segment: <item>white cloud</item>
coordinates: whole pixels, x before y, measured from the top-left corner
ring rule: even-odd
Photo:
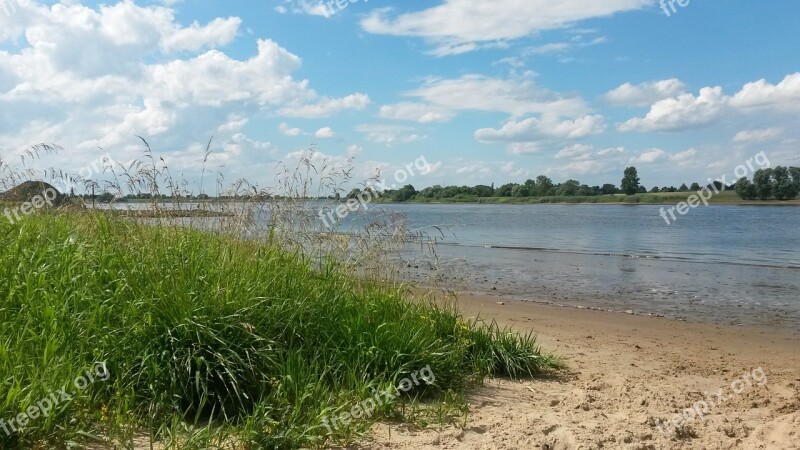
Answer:
[[[745,84],[739,92],[732,96],[724,95],[721,87],[703,87],[697,96],[687,93],[655,102],[644,118],[633,118],[618,125],[617,129],[624,132],[631,131],[671,131],[712,124],[726,114],[740,114],[756,113],[772,115],[794,114],[800,110],[800,72],[787,75],[779,84],[771,84],[762,79],[758,81]]]
[[[394,14],[391,8],[378,9],[361,21],[362,28],[370,33],[403,36],[415,36],[429,40],[434,46],[433,53],[437,55],[459,54],[490,46],[506,45],[508,41],[534,35],[543,31],[557,29],[587,19],[609,16],[619,12],[641,9],[651,4],[651,0],[563,0],[556,2],[549,0],[498,0],[490,2],[482,0],[446,0],[442,3],[416,12]]]
[[[385,105],[380,108],[380,117],[390,119],[414,121],[421,123],[446,122],[455,117],[455,112],[446,108],[428,104],[405,102],[391,105]]]
[[[323,127],[325,128],[321,128],[314,133],[315,137],[319,139],[332,138],[334,135],[334,131],[329,127]]]
[[[536,153],[542,150],[541,144],[534,142],[512,142],[507,145],[507,150],[509,154],[518,155],[525,154]]]
[[[302,130],[298,128],[294,128],[285,123],[281,123],[279,126],[279,131],[283,134],[287,136],[294,137],[298,136],[302,134]]]
[[[778,127],[771,127],[771,128],[747,130],[738,132],[734,137],[734,142],[762,142],[771,140],[781,135],[784,130]]]
[[[686,87],[684,83],[677,79],[672,79],[648,82],[635,85],[630,83],[626,83],[608,92],[605,96],[606,101],[613,105],[631,106],[638,107],[648,106],[656,102],[667,98],[674,97],[683,93]]]
[[[370,103],[370,98],[366,95],[361,93],[357,93],[341,98],[322,98],[315,103],[295,106],[286,107],[279,110],[279,114],[289,117],[308,118],[325,118],[347,109],[364,110]]]
[[[467,111],[503,112],[515,117],[533,113],[545,113],[554,115],[574,117],[586,113],[589,109],[584,100],[575,95],[564,95],[540,88],[534,82],[532,73],[527,73],[523,76],[506,79],[494,78],[473,74],[454,79],[431,79],[419,88],[404,95],[418,98],[431,105],[444,110]]]
[[[795,112],[800,111],[800,72],[796,73],[787,75],[781,82],[776,85],[771,84],[763,79],[754,82],[748,83],[731,99],[731,106],[743,109],[773,109],[785,112]]]
[[[363,124],[356,127],[356,131],[363,133],[368,141],[388,146],[409,143],[427,138],[422,136],[414,132],[414,128],[393,125],[371,124]]]
[[[349,146],[346,151],[347,155],[351,157],[355,157],[363,152],[363,148],[359,146],[354,144],[354,145]]]
[[[312,89],[308,80],[295,78],[303,60],[269,39],[258,40],[256,53],[246,58],[232,57],[222,48],[238,37],[241,18],[215,18],[206,23],[180,24],[172,8],[157,5],[141,6],[129,0],[92,8],[70,1],[47,6],[28,1],[13,17],[0,16],[0,43],[10,43],[0,51],[0,110],[15,112],[0,123],[0,150],[5,155],[17,153],[37,142],[55,142],[70,150],[52,157],[45,164],[70,167],[76,161],[91,160],[98,147],[113,149],[115,159],[127,160],[142,154],[136,135],[145,136],[171,165],[192,171],[202,162],[207,139],[214,133],[212,164],[236,164],[241,176],[262,175],[276,150],[270,144],[241,132],[250,118],[280,115],[284,109],[288,115],[316,117],[347,109],[362,109],[369,101],[366,95],[357,93],[339,98],[324,97]]]
[[[499,129],[486,128],[477,130],[474,135],[476,139],[483,142],[496,142],[500,141],[521,142],[527,142],[547,138],[576,139],[603,132],[605,126],[602,115],[588,115],[572,120],[563,120],[553,116],[546,115],[541,118],[532,117],[519,121],[510,120]]]
[[[583,158],[591,154],[594,150],[594,146],[585,144],[574,144],[560,150],[555,156],[556,159],[569,158]]]
[[[327,2],[321,0],[317,1],[311,0],[284,0],[283,4],[279,5],[274,8],[275,11],[281,14],[286,14],[290,12],[294,14],[303,14],[328,18],[332,17],[335,13],[335,9],[334,8],[326,6]]]
[[[632,131],[669,131],[709,124],[719,116],[727,102],[721,87],[707,87],[701,89],[698,96],[689,93],[658,101],[651,106],[650,110],[644,118],[633,118],[619,125],[618,129],[623,132]]]

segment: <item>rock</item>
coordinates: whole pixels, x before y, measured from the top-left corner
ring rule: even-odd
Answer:
[[[635,314],[634,313],[634,311],[630,310],[626,310],[625,313],[631,315]]]
[[[502,302],[497,302],[498,305],[505,305],[505,302],[504,302],[500,301]]]

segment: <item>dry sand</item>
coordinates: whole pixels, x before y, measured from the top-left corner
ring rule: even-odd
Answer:
[[[376,424],[370,439],[358,448],[391,449],[583,449],[800,449],[800,329],[791,334],[763,329],[680,322],[650,317],[507,301],[489,296],[463,296],[457,301],[466,315],[493,319],[522,331],[535,329],[545,350],[563,357],[571,373],[559,379],[516,382],[493,379],[471,393],[467,428],[417,429],[404,425]],[[707,409],[700,403],[696,404],[705,417],[691,417],[682,427],[661,432],[655,425],[655,419],[668,420],[706,397],[714,403]],[[719,403],[716,394],[720,388],[726,399]],[[735,382],[747,374],[751,383]]]

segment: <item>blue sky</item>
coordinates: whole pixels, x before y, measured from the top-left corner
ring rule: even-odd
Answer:
[[[695,0],[674,9],[649,0],[498,0],[491,2],[472,0],[341,2],[346,8],[299,0],[235,1],[38,2],[31,0],[0,0],[0,155],[7,161],[39,141],[57,143],[66,150],[42,163],[75,171],[106,151],[121,162],[141,155],[140,134],[184,177],[195,180],[200,170],[206,141],[215,136],[209,167],[230,179],[247,178],[264,186],[274,182],[277,162],[294,163],[304,155],[334,165],[352,165],[357,180],[381,171],[386,175],[422,156],[432,165],[432,173],[409,180],[418,188],[436,184],[501,184],[546,174],[558,182],[573,178],[590,185],[619,182],[624,167],[635,164],[645,185],[677,185],[727,174],[762,150],[774,165],[799,165],[800,59],[800,2]]]

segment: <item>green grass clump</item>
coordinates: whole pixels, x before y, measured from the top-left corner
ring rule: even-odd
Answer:
[[[13,225],[0,220],[0,419],[10,420],[73,381],[97,361],[105,361],[110,376],[107,381],[99,381],[8,435],[0,428],[0,448],[67,447],[69,443],[99,439],[129,445],[134,434],[141,433],[175,448],[277,448],[322,447],[333,442],[347,442],[369,428],[368,420],[356,421],[329,434],[322,419],[347,410],[373,393],[428,365],[436,377],[433,385],[418,384],[410,393],[378,409],[371,419],[398,418],[400,404],[431,400],[441,418],[441,405],[455,398],[454,411],[463,408],[464,389],[487,376],[531,377],[558,367],[558,361],[541,354],[533,335],[521,336],[478,321],[466,322],[454,309],[436,306],[433,302],[408,301],[403,285],[368,283],[340,270],[333,261],[320,267],[301,256],[264,243],[163,225],[144,225],[95,213],[38,213]]]

